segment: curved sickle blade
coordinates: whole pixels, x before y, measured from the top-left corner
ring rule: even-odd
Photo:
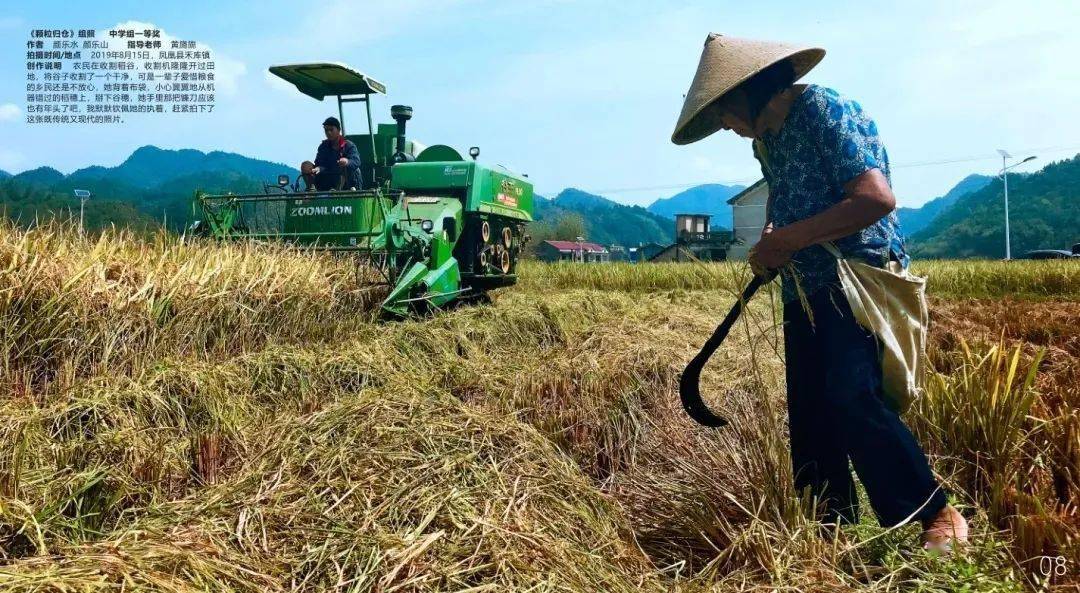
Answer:
[[[721,344],[740,315],[745,305],[767,279],[755,275],[750,283],[746,286],[739,299],[703,346],[699,353],[689,363],[680,378],[679,387],[680,398],[684,409],[690,417],[703,426],[712,427],[722,427],[728,424],[727,420],[714,414],[702,400],[699,388],[700,374],[705,364]]]

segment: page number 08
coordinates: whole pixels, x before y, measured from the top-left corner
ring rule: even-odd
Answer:
[[[1060,576],[1064,576],[1067,572],[1067,561],[1065,556],[1042,556],[1038,557],[1039,561],[1039,571],[1043,577]]]

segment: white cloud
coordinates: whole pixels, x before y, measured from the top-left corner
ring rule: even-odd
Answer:
[[[199,41],[186,38],[179,40],[196,41],[197,49],[210,52],[211,59],[215,64],[215,86],[219,95],[235,95],[239,90],[239,79],[243,77],[247,71],[246,65],[242,62],[219,52]],[[111,29],[131,29],[136,30],[159,29],[163,48],[168,48],[169,42],[180,39],[152,23],[137,21],[126,21],[97,33],[100,39],[110,39],[107,32]]]
[[[25,162],[25,158],[22,153],[10,149],[0,148],[0,169],[12,173],[19,172]]]
[[[20,108],[16,105],[12,103],[6,103],[4,104],[0,104],[0,121],[13,121],[19,118],[21,114]]]
[[[715,166],[712,161],[712,160],[706,157],[698,155],[693,157],[691,160],[693,167],[697,170],[703,172],[712,172]]]
[[[1080,94],[1080,83],[1075,76],[1067,76],[1069,57],[1080,53],[1080,40],[1071,29],[1080,15],[1080,4],[1054,1],[1020,5],[1004,0],[983,0],[965,3],[942,3],[928,9],[923,26],[907,36],[907,52],[891,63],[891,91],[896,98],[882,132],[892,139],[889,151],[896,163],[985,155],[985,160],[947,165],[895,169],[894,182],[903,205],[913,205],[943,192],[971,171],[992,174],[1001,165],[993,150],[1000,147],[1015,151],[1044,146],[1074,145],[1080,136],[1080,122],[1069,116]],[[1064,155],[1037,152],[1041,164]]]

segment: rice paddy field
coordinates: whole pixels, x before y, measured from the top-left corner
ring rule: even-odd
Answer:
[[[115,232],[88,238],[58,226],[24,230],[0,229],[0,532],[0,590],[17,592],[552,591],[1077,591],[1080,579],[1080,262],[918,262],[933,299],[928,392],[906,416],[931,458],[935,471],[971,524],[973,543],[949,558],[920,551],[917,524],[882,530],[866,506],[861,525],[825,532],[791,487],[777,290],[759,296],[702,377],[708,400],[732,422],[721,430],[696,427],[678,405],[677,377],[749,277],[737,264],[521,265],[519,285],[497,292],[491,304],[462,307],[402,323],[376,320],[379,290],[360,286],[349,260],[264,246],[187,242],[165,235],[146,239]]]

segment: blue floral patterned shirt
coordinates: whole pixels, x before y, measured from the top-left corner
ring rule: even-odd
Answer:
[[[877,126],[858,103],[839,94],[832,89],[810,84],[794,101],[780,130],[754,142],[754,151],[769,187],[772,221],[777,228],[811,217],[831,207],[842,199],[844,184],[860,174],[875,167],[891,182],[888,157],[879,137]],[[881,268],[892,258],[907,268],[909,261],[895,213],[891,213],[869,227],[833,242],[845,257],[860,259]],[[793,254],[794,273],[782,273],[782,295],[785,303],[798,297],[796,282],[806,296],[828,284],[837,282],[835,258],[819,245],[813,245]]]

